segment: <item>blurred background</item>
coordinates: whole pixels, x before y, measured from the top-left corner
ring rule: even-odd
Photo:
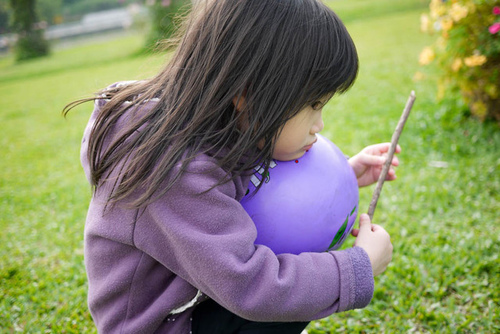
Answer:
[[[411,90],[415,90],[417,99],[400,141],[402,148],[398,180],[384,185],[374,220],[390,232],[395,249],[392,263],[384,275],[377,277],[373,301],[367,308],[334,315],[311,323],[308,333],[500,333],[500,128],[500,0],[331,0],[326,2],[344,21],[357,47],[361,64],[358,80],[350,91],[333,99],[325,108],[325,135],[350,156],[371,143],[389,141]],[[168,61],[171,50],[158,48],[174,31],[192,4],[186,0],[0,0],[0,121],[2,125],[0,169],[0,333],[96,333],[85,302],[87,285],[83,260],[83,228],[91,192],[79,163],[79,152],[82,133],[92,109],[92,103],[80,105],[65,118],[60,113],[67,103],[89,97],[112,82],[149,78]],[[368,187],[360,190],[360,209],[367,208],[374,188]],[[351,237],[343,247],[352,247]]]

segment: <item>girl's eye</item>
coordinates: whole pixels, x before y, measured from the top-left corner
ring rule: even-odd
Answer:
[[[311,105],[314,111],[315,110],[319,110],[323,108],[323,103],[321,101],[317,101],[311,104]]]

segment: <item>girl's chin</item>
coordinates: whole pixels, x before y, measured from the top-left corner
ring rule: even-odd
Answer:
[[[273,156],[273,159],[280,161],[291,161],[296,160],[302,157],[306,152],[306,150],[302,151],[301,151],[294,154],[285,155],[281,155]]]

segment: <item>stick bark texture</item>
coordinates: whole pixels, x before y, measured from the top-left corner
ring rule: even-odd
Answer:
[[[383,185],[386,178],[391,165],[392,160],[397,146],[399,138],[403,130],[405,124],[408,118],[413,105],[416,98],[414,90],[412,91],[409,97],[405,107],[395,130],[392,137],[391,141],[391,145],[388,153],[387,160],[384,165],[382,171],[380,175],[369,206],[368,214],[371,220],[372,220]]]

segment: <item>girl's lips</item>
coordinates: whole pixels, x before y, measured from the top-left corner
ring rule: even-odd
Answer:
[[[305,146],[303,149],[306,151],[310,150],[317,141],[317,138],[314,142],[309,145]]]
[[[306,151],[307,151],[311,149],[313,145],[314,144],[311,144],[306,146],[302,149]]]

